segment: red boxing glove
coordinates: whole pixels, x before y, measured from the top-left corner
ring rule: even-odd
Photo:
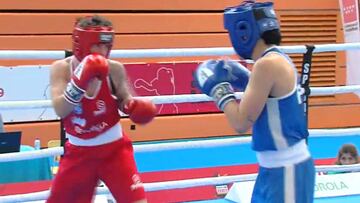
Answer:
[[[156,107],[151,101],[143,99],[132,99],[125,105],[124,109],[124,113],[128,114],[130,119],[135,123],[138,124],[146,124],[150,122],[156,115],[157,111]]]
[[[109,72],[109,68],[108,63],[106,58],[99,54],[91,54],[87,56],[82,60],[82,61],[76,68],[72,76],[72,80],[75,85],[85,91],[91,79],[97,78],[101,80],[105,78],[108,74]]]
[[[97,54],[90,54],[83,59],[81,63],[77,66],[72,76],[71,80],[68,84],[66,89],[64,92],[65,99],[69,102],[73,104],[79,103],[83,96],[87,88],[90,81],[95,78],[102,80],[109,74],[109,66],[106,58],[101,55]]]

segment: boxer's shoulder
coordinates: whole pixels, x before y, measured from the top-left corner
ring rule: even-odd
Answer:
[[[119,75],[122,75],[126,73],[125,68],[123,64],[122,63],[115,60],[111,60],[109,59],[108,61],[109,65],[110,73],[112,76],[119,77]]]
[[[114,60],[108,59],[108,61],[110,68],[118,69],[119,68],[123,68],[124,66],[121,62]]]
[[[60,75],[68,77],[71,75],[70,72],[70,68],[71,60],[65,59],[60,59],[62,60],[57,60],[53,62],[50,69],[51,73],[54,73],[56,75]]]
[[[52,65],[50,66],[58,68],[59,67],[69,67],[71,63],[71,62],[72,61],[67,58],[64,59],[56,60],[52,63]]]

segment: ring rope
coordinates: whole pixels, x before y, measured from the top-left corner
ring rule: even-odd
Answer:
[[[243,136],[245,137],[240,137],[220,139],[202,140],[183,141],[168,143],[144,144],[139,145],[137,144],[134,145],[134,152],[151,152],[171,150],[184,149],[205,148],[216,147],[231,146],[241,144],[247,144],[251,142],[251,137],[247,137]],[[47,157],[63,155],[64,151],[63,147],[53,147],[39,150],[31,151],[10,153],[0,154],[0,163],[3,162],[16,161]],[[343,128],[341,129],[310,129],[309,132],[311,137],[336,136],[360,136],[360,128]]]
[[[221,185],[228,184],[236,182],[250,181],[254,181],[258,174],[247,174],[245,175],[237,175],[227,176],[213,177],[190,179],[182,180],[168,181],[149,183],[144,183],[144,187],[147,192],[163,190],[178,189],[214,185]],[[28,201],[45,200],[49,196],[50,192],[48,191],[42,191],[29,194],[22,194],[3,196],[0,197],[0,202],[6,203],[7,202],[17,202]],[[353,165],[333,166],[316,166],[316,171],[320,172],[331,171],[335,172],[342,171],[360,171],[360,164]],[[97,195],[110,194],[110,193],[107,187],[98,187],[96,193]]]
[[[144,96],[140,98],[146,98],[152,100],[156,104],[165,104],[184,103],[188,103],[192,102],[193,103],[200,102],[213,101],[212,98],[204,94],[183,94],[179,95],[172,95],[150,96]],[[0,110],[11,109],[22,109],[26,108],[27,109],[48,108],[52,108],[52,104],[50,100],[35,100],[33,101],[0,101]],[[349,93],[360,92],[360,85],[354,85],[350,86],[346,86],[326,87],[311,87],[311,96],[318,96],[338,94],[344,94]],[[236,92],[235,96],[240,99],[243,93],[244,92]]]
[[[360,171],[360,164],[354,164],[350,165],[319,165],[315,166],[315,168],[317,172],[356,172]]]
[[[229,55],[233,55],[236,53],[232,47],[215,47],[213,48],[181,48],[159,49],[146,49],[112,50],[110,56],[110,57],[115,58],[154,58],[179,57],[202,56]],[[23,50],[0,50],[0,59],[43,59],[63,59],[66,55],[66,51]],[[323,52],[340,51],[349,50],[360,49],[360,43],[339,43],[337,44],[325,44],[315,45],[314,53]],[[279,49],[289,54],[294,53],[304,53],[307,51],[306,46],[302,45],[297,45],[295,46],[279,46]]]
[[[183,180],[169,181],[149,183],[144,183],[144,187],[147,192],[162,190],[171,189],[176,189],[194,187],[211,185],[226,184],[242,181],[248,181],[255,180],[257,174],[248,174],[246,175],[241,175],[225,176],[205,178],[191,179]],[[29,201],[44,200],[49,196],[49,191],[42,191],[38,192],[29,194],[22,194],[3,196],[0,197],[0,202],[4,203],[7,202],[18,202]],[[110,194],[107,187],[98,187],[96,193],[98,195],[106,194]]]
[[[31,151],[19,152],[6,153],[0,154],[0,163],[4,162],[8,162],[17,161],[34,159],[39,158],[44,158],[54,156],[58,156],[63,154],[64,152],[64,148],[62,147],[51,147],[53,148],[48,148],[44,149]]]

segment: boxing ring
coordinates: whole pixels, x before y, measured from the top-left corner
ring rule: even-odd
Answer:
[[[230,185],[236,182],[243,183],[254,181],[256,177],[256,159],[255,154],[250,147],[251,137],[230,137],[193,140],[168,141],[153,143],[134,143],[135,156],[138,167],[140,173],[148,174],[174,172],[189,170],[196,170],[200,172],[205,168],[215,168],[232,167],[243,174],[228,174],[217,177],[207,177],[144,183],[145,189],[148,193],[172,190],[182,190],[208,186]],[[343,143],[353,143],[360,149],[360,128],[346,128],[342,129],[311,129],[308,142],[311,154],[315,160],[324,160],[336,157],[338,150]],[[203,56],[234,55],[233,48],[193,48],[190,49],[120,50],[114,50],[111,54],[111,58],[137,58],[156,57]],[[0,51],[0,59],[59,59],[65,57],[64,51]],[[0,162],[23,160],[61,155],[63,151],[62,146],[35,151],[4,154],[0,154]],[[148,97],[156,104],[182,103],[211,101],[211,97],[201,94],[160,96]],[[48,195],[50,191],[43,191],[35,193],[0,196],[0,202],[29,202],[33,201],[42,202]],[[45,108],[51,107],[51,101],[45,100],[43,101],[22,101],[0,102],[0,109]],[[316,87],[311,88],[311,96],[352,93],[360,90],[360,86],[350,86],[328,87],[324,88]],[[360,202],[360,190],[356,193],[324,196],[319,195],[315,200],[316,203],[346,202],[351,203]],[[360,172],[360,164],[346,166],[322,165],[316,165],[317,172],[350,172],[355,178]],[[336,51],[360,49],[360,42],[350,44],[315,45],[314,53],[319,52]],[[306,46],[282,46],[281,49],[287,53],[306,53]],[[231,202],[235,199],[225,197],[216,199],[193,201],[191,202],[205,202],[224,203]],[[97,195],[105,195],[109,194],[106,187],[97,187]],[[238,92],[236,96],[241,99],[242,93]],[[318,186],[317,190],[323,190],[322,186]],[[333,192],[329,184],[329,192]]]

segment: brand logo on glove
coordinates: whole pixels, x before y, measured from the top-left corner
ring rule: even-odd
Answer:
[[[74,71],[74,76],[75,74],[76,78],[80,80],[83,69],[83,67],[86,61],[87,57],[85,58],[84,58],[82,62],[78,65]]]
[[[213,91],[212,94],[215,100],[218,100],[222,98],[226,95],[234,93],[233,92],[233,91],[230,85],[228,84],[223,84],[221,85],[215,86]]]
[[[199,71],[199,72],[198,76],[199,74],[198,81],[200,86],[203,86],[204,84],[208,79],[210,77],[213,75],[213,72],[206,68],[201,68]]]
[[[83,92],[77,87],[73,84],[72,83],[68,83],[66,90],[66,92],[70,98],[74,99],[76,101],[80,101],[83,95]]]
[[[225,89],[221,87],[216,89],[215,89],[214,93],[214,97],[216,100],[222,98],[225,94]]]

